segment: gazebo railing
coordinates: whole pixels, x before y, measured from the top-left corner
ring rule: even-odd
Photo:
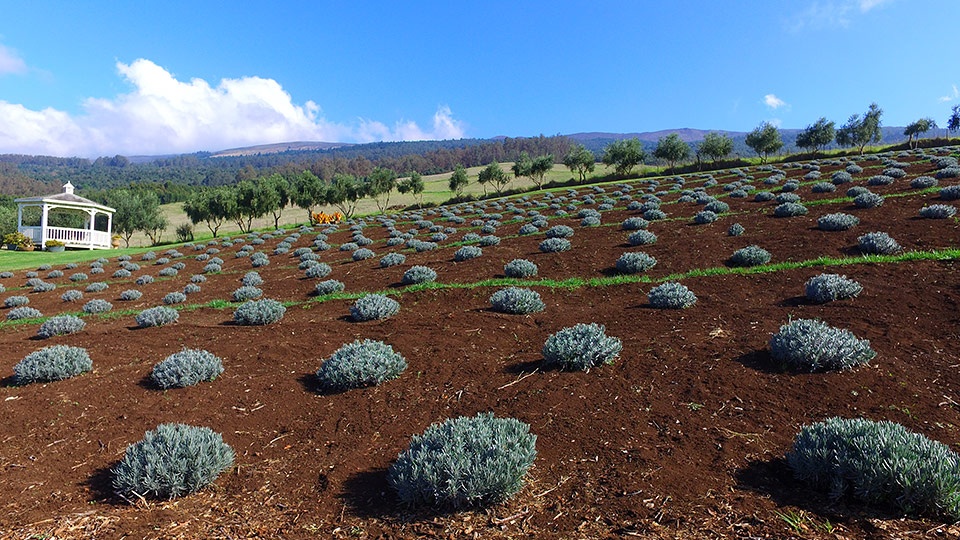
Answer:
[[[75,247],[86,248],[91,247],[107,249],[111,248],[111,235],[103,231],[47,226],[47,240],[57,240],[63,242],[69,247]],[[19,231],[31,238],[35,244],[41,244],[42,240],[42,231],[41,227],[22,227]]]

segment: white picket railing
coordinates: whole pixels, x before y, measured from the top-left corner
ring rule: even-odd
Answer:
[[[60,227],[51,227],[47,226],[47,240],[57,240],[65,243],[67,247],[84,248],[90,248],[111,249],[111,236],[108,232],[84,229],[79,229]],[[42,231],[40,227],[22,227],[19,231],[31,238],[35,244],[41,244],[43,239],[42,236]]]

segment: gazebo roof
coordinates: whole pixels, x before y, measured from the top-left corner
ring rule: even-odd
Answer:
[[[115,213],[115,209],[95,202],[80,196],[74,194],[74,186],[68,181],[63,187],[63,192],[49,195],[21,198],[15,199],[14,202],[20,204],[28,203],[50,204],[78,208],[94,208],[109,213]]]

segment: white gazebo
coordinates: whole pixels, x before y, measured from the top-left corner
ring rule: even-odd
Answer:
[[[26,235],[36,244],[44,247],[46,240],[57,240],[62,242],[68,247],[94,249],[111,249],[112,216],[116,209],[92,201],[74,194],[74,186],[68,182],[63,187],[63,192],[52,195],[14,199],[18,205],[17,220],[18,231]],[[49,225],[51,214],[78,214],[83,216],[84,228],[57,227]],[[23,225],[23,209],[37,206],[41,212],[39,225]],[[101,231],[96,228],[97,217],[102,214],[106,216],[106,229]]]

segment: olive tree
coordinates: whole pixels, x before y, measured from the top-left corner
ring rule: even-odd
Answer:
[[[125,246],[129,247],[130,239],[135,232],[140,231],[149,234],[151,238],[159,240],[159,236],[165,228],[167,223],[161,212],[159,199],[155,192],[124,189],[116,189],[107,193],[106,198],[107,204],[115,209],[112,220],[113,231],[124,239]]]
[[[298,207],[307,211],[308,215],[308,222],[313,223],[314,207],[326,204],[326,186],[323,181],[309,170],[305,170],[294,178],[290,184],[291,190],[290,199]]]
[[[375,167],[369,177],[369,195],[373,198],[378,209],[382,214],[388,208],[390,196],[392,192],[397,186],[397,173],[391,169],[380,167]]]
[[[778,129],[772,124],[768,122],[763,122],[756,128],[746,136],[745,143],[759,155],[761,159],[761,163],[764,163],[769,155],[780,150],[783,146],[783,142]]]
[[[448,183],[449,188],[455,195],[458,199],[462,196],[464,188],[468,185],[469,181],[465,168],[461,164],[457,164],[454,171],[451,176]]]
[[[562,163],[573,173],[578,173],[580,182],[585,182],[587,174],[595,171],[596,160],[593,153],[581,144],[577,144],[572,147],[565,156]]]
[[[646,157],[646,154],[639,139],[635,137],[630,139],[623,139],[610,143],[605,149],[602,158],[602,162],[606,165],[613,166],[617,175],[622,176],[628,175],[634,167],[643,162]]]
[[[698,147],[699,154],[710,158],[714,162],[727,156],[732,153],[734,146],[734,142],[729,136],[722,134],[711,132],[705,135],[703,140]]]
[[[917,139],[917,143],[919,143],[919,137],[931,129],[935,129],[937,126],[936,122],[931,118],[922,118],[907,125],[902,133],[908,137],[908,145],[913,146],[915,136]]]
[[[668,162],[670,170],[674,168],[676,164],[688,158],[690,154],[690,148],[688,144],[681,139],[679,135],[675,133],[671,133],[665,137],[660,138],[654,151],[653,155],[657,158]]]
[[[834,121],[827,121],[825,117],[822,117],[813,124],[808,126],[797,135],[796,142],[796,147],[807,150],[815,153],[819,152],[834,140],[836,133]]]
[[[423,194],[425,187],[421,174],[418,172],[414,171],[410,173],[409,177],[399,181],[397,185],[397,191],[401,194],[412,193],[417,199],[419,207],[422,207],[423,203]]]
[[[876,103],[872,103],[863,117],[856,114],[852,115],[845,124],[836,131],[836,141],[838,145],[846,147],[858,147],[859,153],[863,154],[865,146],[871,142],[878,143],[882,140],[881,121],[882,111]]]
[[[492,184],[495,190],[499,193],[508,185],[511,179],[504,171],[498,162],[492,162],[478,173],[478,183],[484,186],[484,191],[487,184]]]

